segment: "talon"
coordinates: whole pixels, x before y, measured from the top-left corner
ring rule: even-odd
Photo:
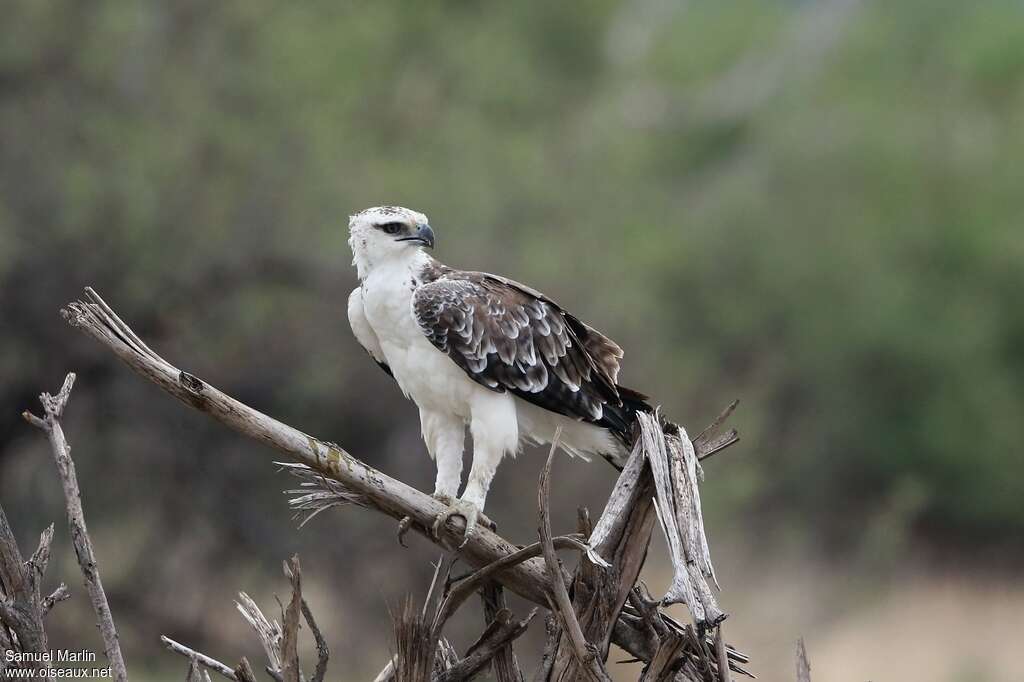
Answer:
[[[454,501],[446,510],[435,517],[433,528],[433,533],[435,538],[440,539],[440,531],[442,526],[453,516],[462,516],[466,523],[466,528],[464,533],[463,540],[458,546],[458,550],[464,547],[474,533],[476,525],[481,516],[479,509],[476,505],[465,500],[460,499]],[[488,523],[490,520],[483,517]]]
[[[412,526],[412,518],[409,516],[405,516],[400,520],[398,528],[397,538],[398,542],[402,547],[407,548],[407,546],[404,541],[404,537]]]

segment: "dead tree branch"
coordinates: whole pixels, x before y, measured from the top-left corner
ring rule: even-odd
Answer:
[[[811,677],[810,673],[811,669],[808,659],[804,640],[801,636],[797,641],[796,650],[796,672],[797,682],[811,682]]]
[[[109,348],[134,371],[189,406],[207,414],[241,434],[280,450],[326,479],[338,484],[351,501],[399,520],[409,517],[412,528],[443,548],[457,546],[464,536],[464,522],[457,515],[447,522],[436,540],[430,533],[434,518],[444,509],[441,502],[370,467],[335,444],[312,437],[240,403],[194,375],[176,368],[151,350],[92,289],[86,289],[88,302],[74,302],[63,309],[64,318]],[[612,640],[642,661],[650,661],[661,645],[659,636],[648,628],[641,617],[622,613],[642,564],[655,519],[653,507],[654,483],[640,447],[636,449],[620,478],[611,500],[595,527],[591,543],[594,553],[612,566],[596,574],[610,576],[596,585],[581,583],[577,573],[571,607],[578,615],[584,641],[592,642],[597,652],[592,661],[604,661]],[[558,583],[565,590],[569,579],[554,562],[532,556],[523,560],[516,546],[482,526],[459,551],[459,558],[477,570],[504,561],[501,570],[494,569],[487,577],[538,605],[549,607],[548,596]],[[561,676],[576,656],[569,638],[562,637],[557,645],[550,674]],[[693,453],[699,459],[733,444],[738,438],[731,433],[713,440],[701,438]],[[689,651],[683,666],[683,676],[694,680],[687,665],[697,651]],[[318,509],[323,498],[307,498],[308,511]],[[706,658],[707,643],[694,637],[692,642]]]
[[[230,667],[219,661],[199,652],[193,650],[165,636],[161,636],[160,640],[168,650],[183,656],[190,660],[190,670],[192,664],[196,663],[219,674],[224,677],[231,680],[238,680],[234,671]]]
[[[492,666],[495,679],[499,682],[523,682],[522,674],[510,640],[495,652],[493,659]],[[503,590],[499,584],[489,581],[480,591],[481,598],[483,605],[485,624],[489,626],[499,620],[498,616],[509,609]]]
[[[50,668],[49,660],[39,660],[39,655],[48,653],[49,647],[44,622],[46,610],[45,601],[41,595],[41,582],[48,562],[50,547],[53,537],[53,525],[41,534],[39,546],[29,561],[24,561],[2,506],[0,506],[0,650],[0,658],[6,659],[6,651],[27,655],[9,663],[37,670]]]
[[[573,604],[564,581],[561,578],[561,568],[552,540],[549,499],[550,493],[550,474],[560,435],[560,428],[555,434],[546,463],[540,476],[538,494],[539,531],[544,558],[548,568],[548,574],[555,577],[551,580],[551,592],[552,611],[556,613],[561,620],[563,629],[567,632],[580,671],[586,671],[592,679],[602,682],[610,682],[610,678],[603,665],[603,657],[599,656],[597,648],[587,641],[581,627]]]
[[[45,414],[42,419],[27,411],[22,414],[28,422],[44,431],[48,437],[64,494],[71,539],[102,638],[105,654],[110,664],[114,679],[118,682],[126,682],[128,678],[116,628],[102,582],[96,558],[86,525],[74,463],[60,421],[70,396],[75,379],[75,373],[69,373],[56,397],[44,392],[40,397]]]

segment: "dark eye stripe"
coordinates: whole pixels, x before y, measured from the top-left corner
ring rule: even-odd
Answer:
[[[405,227],[404,223],[396,222],[389,222],[376,225],[377,228],[388,234],[396,234],[402,231]]]

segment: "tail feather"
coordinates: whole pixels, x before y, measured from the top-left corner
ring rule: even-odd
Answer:
[[[620,405],[605,404],[602,419],[597,423],[608,429],[622,442],[628,447],[632,447],[637,435],[637,425],[636,414],[641,413],[654,413],[654,408],[648,402],[648,396],[623,386],[616,386],[617,390],[622,402]]]

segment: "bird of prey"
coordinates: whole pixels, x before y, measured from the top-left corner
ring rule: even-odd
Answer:
[[[348,316],[355,338],[419,408],[422,437],[437,468],[434,496],[449,508],[436,519],[434,531],[452,515],[466,518],[466,539],[473,533],[497,467],[505,455],[517,453],[522,442],[551,443],[558,432],[558,444],[571,455],[603,457],[621,468],[628,454],[637,411],[653,411],[645,396],[617,384],[622,349],[614,342],[560,307],[554,300],[522,284],[500,276],[451,268],[429,256],[436,239],[425,215],[407,208],[384,206],[367,209],[349,218],[350,244],[360,284],[349,297]],[[468,426],[473,441],[472,468],[460,499],[457,494],[461,485],[465,431]]]

